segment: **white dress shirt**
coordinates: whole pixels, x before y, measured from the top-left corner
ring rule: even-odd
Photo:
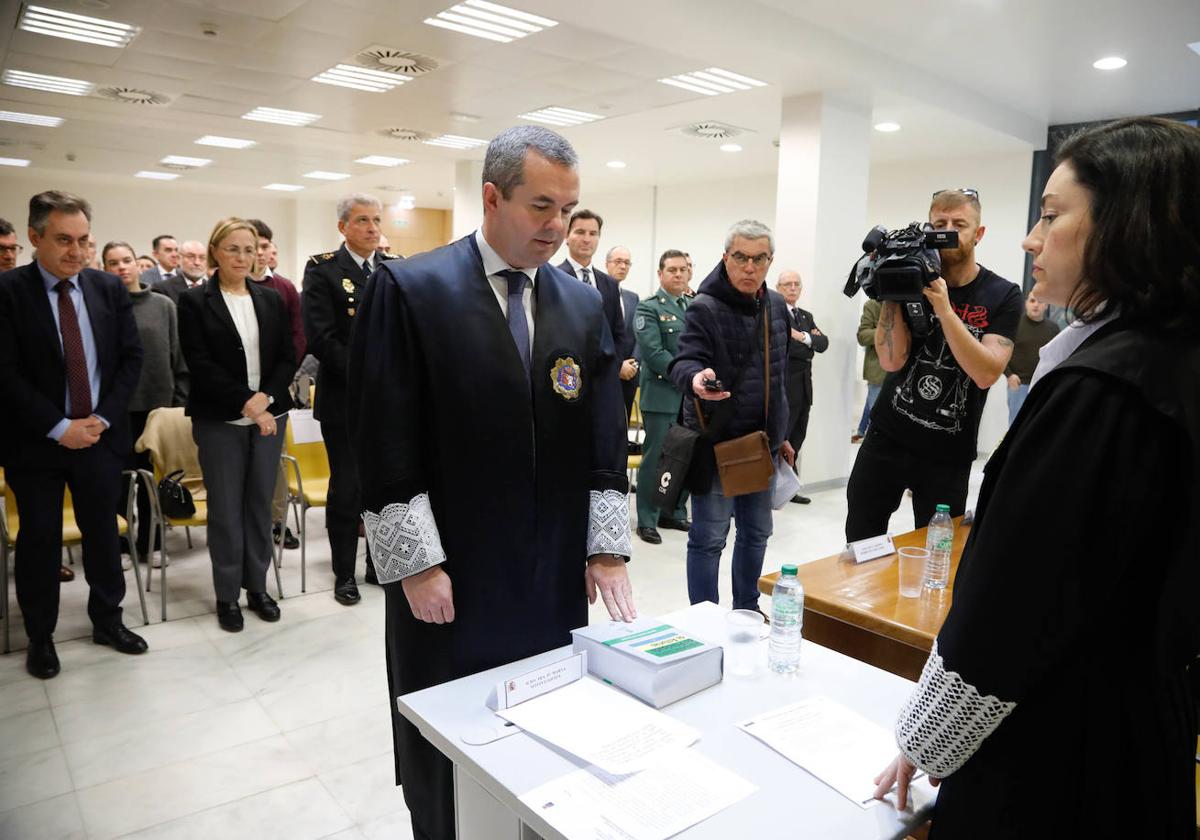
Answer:
[[[242,343],[247,369],[247,387],[256,393],[259,389],[261,376],[260,359],[260,334],[251,294],[239,295],[231,294],[222,289],[221,293]],[[243,417],[233,421],[226,421],[234,425],[249,425],[255,422],[249,418]]]
[[[1077,320],[1073,322],[1039,350],[1039,362],[1031,379],[1030,388],[1037,384],[1039,380],[1063,362],[1090,336],[1118,315],[1119,311],[1115,310],[1089,324],[1085,324]]]
[[[572,268],[577,279],[582,283],[582,272],[585,267],[588,270],[590,283],[593,287],[598,287],[596,280],[596,270],[591,266],[584,266],[568,255],[567,261]]]
[[[361,270],[366,262],[367,263],[367,272],[372,274],[377,265],[372,263],[370,259],[362,257],[347,246],[347,251]]]
[[[485,272],[504,316],[507,321],[508,313],[508,280],[498,272],[513,270],[487,242],[479,228],[475,233],[475,239],[481,255]],[[523,304],[528,325],[531,351],[534,337],[534,307],[533,288],[536,281],[537,267],[516,269],[530,277],[530,282],[523,291]]]

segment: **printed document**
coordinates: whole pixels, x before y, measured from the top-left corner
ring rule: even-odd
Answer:
[[[654,766],[633,775],[617,776],[605,773],[595,766],[577,770],[539,787],[519,798],[565,836],[581,840],[664,840],[706,819],[746,797],[757,789],[754,785],[715,763],[694,749],[675,752]]]
[[[513,707],[497,711],[498,715],[533,735],[546,741],[609,773],[621,775],[645,769],[669,754],[687,748],[701,737],[699,731],[639,702],[625,694],[591,678],[585,678]]]

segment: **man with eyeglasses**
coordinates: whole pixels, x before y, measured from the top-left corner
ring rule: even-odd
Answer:
[[[16,268],[18,258],[23,249],[18,242],[14,226],[5,219],[0,218],[0,272],[6,271]]]
[[[784,384],[791,327],[782,295],[764,286],[775,247],[772,231],[760,222],[745,219],[733,225],[727,233],[722,261],[702,282],[694,299],[688,304],[684,329],[668,374],[683,397],[683,425],[702,432],[698,411],[703,411],[704,434],[696,444],[686,486],[692,492],[692,522],[688,533],[687,580],[690,603],[717,602],[720,559],[733,518],[738,527],[732,561],[733,608],[758,610],[758,581],[772,524],[772,497],[770,489],[736,496],[725,496],[715,465],[713,444],[765,430],[772,455],[794,465],[794,450],[786,438],[788,407]],[[764,326],[769,330],[769,377],[764,369]]]
[[[638,389],[638,371],[640,367],[634,325],[635,311],[639,303],[639,298],[636,292],[620,287],[620,310],[623,320],[623,337],[617,348],[618,355],[623,359],[621,375],[626,417],[630,416],[632,405]],[[605,270],[619,286],[625,281],[629,274],[632,262],[630,250],[622,246],[615,246],[606,253]]]
[[[775,286],[784,299],[788,310],[792,340],[788,345],[787,392],[789,411],[787,426],[787,437],[794,450],[799,453],[806,437],[813,396],[812,363],[815,353],[824,353],[829,347],[829,338],[817,327],[812,313],[798,306],[803,286],[798,271],[788,270],[780,273]],[[810,504],[810,498],[797,493],[790,501],[800,504]]]
[[[906,489],[911,489],[915,526],[927,525],[938,504],[949,504],[952,517],[965,513],[971,463],[976,457],[977,433],[988,390],[1002,375],[1011,357],[1023,304],[1019,287],[976,263],[974,249],[985,233],[978,192],[970,188],[935,191],[928,217],[934,229],[958,231],[959,247],[940,251],[942,272],[924,291],[927,310],[933,310],[928,335],[915,335],[899,302],[883,302],[874,337],[881,367],[888,371],[847,486],[848,510],[845,536],[849,542],[886,533],[890,516],[898,508]]]

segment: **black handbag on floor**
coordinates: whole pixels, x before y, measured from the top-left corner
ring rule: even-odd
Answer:
[[[158,493],[161,509],[166,517],[172,519],[187,519],[195,516],[196,510],[191,493],[180,481],[184,474],[184,470],[177,470],[162,478],[158,485]]]

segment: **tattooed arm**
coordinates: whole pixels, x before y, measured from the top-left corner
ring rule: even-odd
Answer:
[[[906,363],[909,353],[911,337],[909,329],[901,314],[900,303],[884,301],[875,331],[874,345],[881,365],[885,371],[897,371]]]

